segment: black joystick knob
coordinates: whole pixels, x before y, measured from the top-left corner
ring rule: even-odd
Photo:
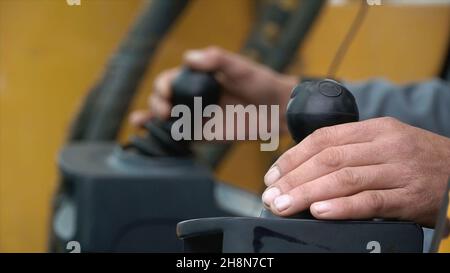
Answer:
[[[221,86],[214,76],[212,72],[204,72],[198,71],[188,68],[183,68],[180,73],[175,79],[172,84],[172,104],[175,105],[181,104],[186,105],[193,111],[194,105],[193,106],[194,97],[201,97],[203,107],[213,104],[217,104],[219,102]]]
[[[304,82],[298,85],[292,90],[291,97],[287,107],[286,114],[287,124],[291,135],[297,143],[316,130],[323,127],[358,121],[359,114],[355,99],[351,92],[338,82],[326,78],[325,80]],[[293,216],[292,218],[314,219],[308,210]],[[261,217],[271,218],[275,216],[270,211],[263,209]]]
[[[316,130],[323,127],[358,121],[359,114],[355,99],[348,89],[337,82],[332,80],[326,79],[327,80],[305,82],[295,87],[291,94],[291,99],[288,104],[286,114],[287,124],[292,137],[297,143],[301,141],[307,136]]]
[[[216,104],[219,102],[221,87],[219,83],[214,77],[213,73],[209,72],[205,72],[197,71],[186,67],[181,70],[179,75],[175,78],[172,84],[172,98],[171,102],[173,106],[181,104],[188,106],[191,111],[191,115],[195,111],[203,111],[203,109],[194,109],[194,97],[200,97],[202,100],[202,108],[212,104]],[[145,125],[148,131],[147,138],[134,137],[131,142],[131,146],[135,147],[143,154],[151,156],[189,156],[191,152],[190,146],[188,141],[175,141],[170,134],[171,127],[175,119],[171,118],[167,120],[154,119]]]

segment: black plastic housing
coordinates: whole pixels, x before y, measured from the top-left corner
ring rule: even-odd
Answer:
[[[248,217],[223,217],[219,218],[197,219],[180,222],[177,227],[177,234],[179,238],[184,240],[184,252],[253,253],[347,253],[368,253],[372,252],[391,253],[421,253],[423,249],[423,230],[417,225],[410,222],[380,221],[327,221],[283,218],[277,219],[254,218]]]
[[[59,166],[64,179],[63,187],[57,197],[52,226],[53,247],[52,251],[65,252],[65,246],[70,241],[79,241],[83,252],[183,252],[183,243],[176,238],[176,224],[183,220],[201,217],[225,216],[230,214],[223,211],[216,204],[213,191],[215,182],[211,173],[206,167],[194,162],[191,158],[179,157],[160,158],[144,156],[134,152],[130,149],[124,149],[115,143],[96,142],[92,143],[76,143],[66,146],[62,151],[59,158]]]

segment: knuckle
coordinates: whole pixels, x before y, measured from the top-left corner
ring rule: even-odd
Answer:
[[[337,184],[344,188],[352,189],[353,188],[359,188],[359,185],[360,187],[362,181],[359,176],[354,173],[351,169],[347,168],[344,168],[336,172],[335,177]]]
[[[341,165],[341,161],[342,163],[344,158],[344,152],[340,149],[335,147],[331,147],[326,149],[318,155],[316,163],[321,166],[326,166],[331,168],[335,168]]]
[[[281,167],[281,171],[288,170],[293,168],[296,161],[295,158],[296,158],[295,153],[291,148],[290,150],[286,151],[278,161],[277,164],[280,169]]]
[[[383,118],[379,118],[379,120],[385,127],[389,128],[393,128],[398,126],[399,125],[399,121],[395,118],[391,117],[381,117]]]
[[[332,139],[335,134],[335,130],[334,127],[324,127],[318,129],[311,134],[311,140],[313,145],[320,146],[326,145],[331,142]]]
[[[375,192],[371,192],[368,196],[368,204],[369,206],[376,214],[382,211],[385,205],[385,201],[383,196],[380,192],[374,191]]]
[[[349,200],[346,200],[346,202],[342,202],[342,209],[346,214],[350,215],[354,214],[355,211],[357,211],[357,207],[354,203]]]
[[[280,189],[280,191],[284,193],[287,192],[296,187],[296,183],[298,179],[295,176],[291,174],[288,174],[286,175],[280,179],[276,186]]]
[[[331,126],[327,127],[323,127],[318,129],[312,133],[310,137],[312,147],[326,147],[335,142],[337,133],[337,129],[336,126]]]
[[[218,58],[222,56],[220,55],[222,55],[224,51],[220,47],[216,46],[209,46],[206,50],[209,55],[213,58]]]
[[[306,185],[308,184],[304,184],[300,186],[299,187],[300,197],[302,202],[304,203],[303,207],[308,207],[313,203],[313,199],[311,189]]]

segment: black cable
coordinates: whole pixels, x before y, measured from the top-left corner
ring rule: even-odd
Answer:
[[[367,14],[368,6],[365,1],[361,1],[361,4],[357,14],[351,26],[344,39],[341,43],[336,54],[335,55],[328,69],[327,76],[329,79],[335,76],[342,62],[342,61],[346,54],[349,47],[355,36],[362,24]]]
[[[148,66],[160,43],[190,2],[186,0],[175,0],[171,1],[161,0],[152,0],[148,6],[138,18],[119,48],[106,67],[102,77],[93,89],[88,94],[82,107],[73,122],[68,137],[68,142],[84,140],[90,141],[111,140],[115,139],[121,127],[122,122],[128,111],[129,107]]]
[[[277,71],[284,71],[293,60],[300,46],[306,38],[315,21],[326,2],[323,0],[302,0],[297,9],[293,11],[293,14],[287,23],[283,31],[279,41],[274,49],[270,53],[267,59],[266,64],[273,69]]]
[[[450,81],[450,42],[449,40],[447,52],[447,56],[444,63],[442,67],[442,70],[440,74],[440,78],[441,78],[446,81]]]
[[[260,15],[254,24],[246,42],[242,50],[244,56],[249,53],[254,53],[257,55],[247,57],[258,57],[257,61],[277,71],[284,71],[294,58],[298,48],[300,47],[305,39],[308,32],[319,15],[322,8],[325,4],[326,0],[297,0],[298,3],[291,8],[282,8],[281,0],[262,3],[258,7]],[[214,168],[216,168],[233,145],[232,143],[216,143],[211,145],[203,143],[197,146],[197,152],[201,152],[205,161]],[[270,40],[264,32],[264,26],[271,23],[278,27],[277,36],[274,40]]]

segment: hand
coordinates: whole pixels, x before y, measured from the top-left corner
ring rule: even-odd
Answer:
[[[318,219],[352,219],[393,218],[412,221],[427,226],[433,226],[445,191],[450,172],[450,139],[400,122],[392,118],[379,118],[323,128],[319,129],[282,155],[266,174],[265,182],[269,187],[263,195],[263,203],[277,215],[288,216],[310,208],[311,213]]]
[[[216,47],[209,47],[202,50],[193,50],[187,51],[184,57],[185,65],[201,71],[214,71],[217,79],[222,85],[224,89],[224,93],[220,103],[223,106],[227,104],[233,105],[238,104],[270,105],[279,104],[281,109],[285,109],[292,89],[299,80],[295,77],[282,75],[268,68],[253,62],[241,56]],[[137,126],[141,126],[153,116],[165,119],[169,117],[171,109],[170,96],[171,98],[171,91],[170,87],[172,82],[179,72],[180,68],[175,68],[163,72],[156,78],[153,92],[149,98],[150,112],[146,111],[138,111],[133,113],[130,118],[131,123]],[[280,115],[280,126],[282,131],[287,131],[286,123],[284,120],[284,115]]]

